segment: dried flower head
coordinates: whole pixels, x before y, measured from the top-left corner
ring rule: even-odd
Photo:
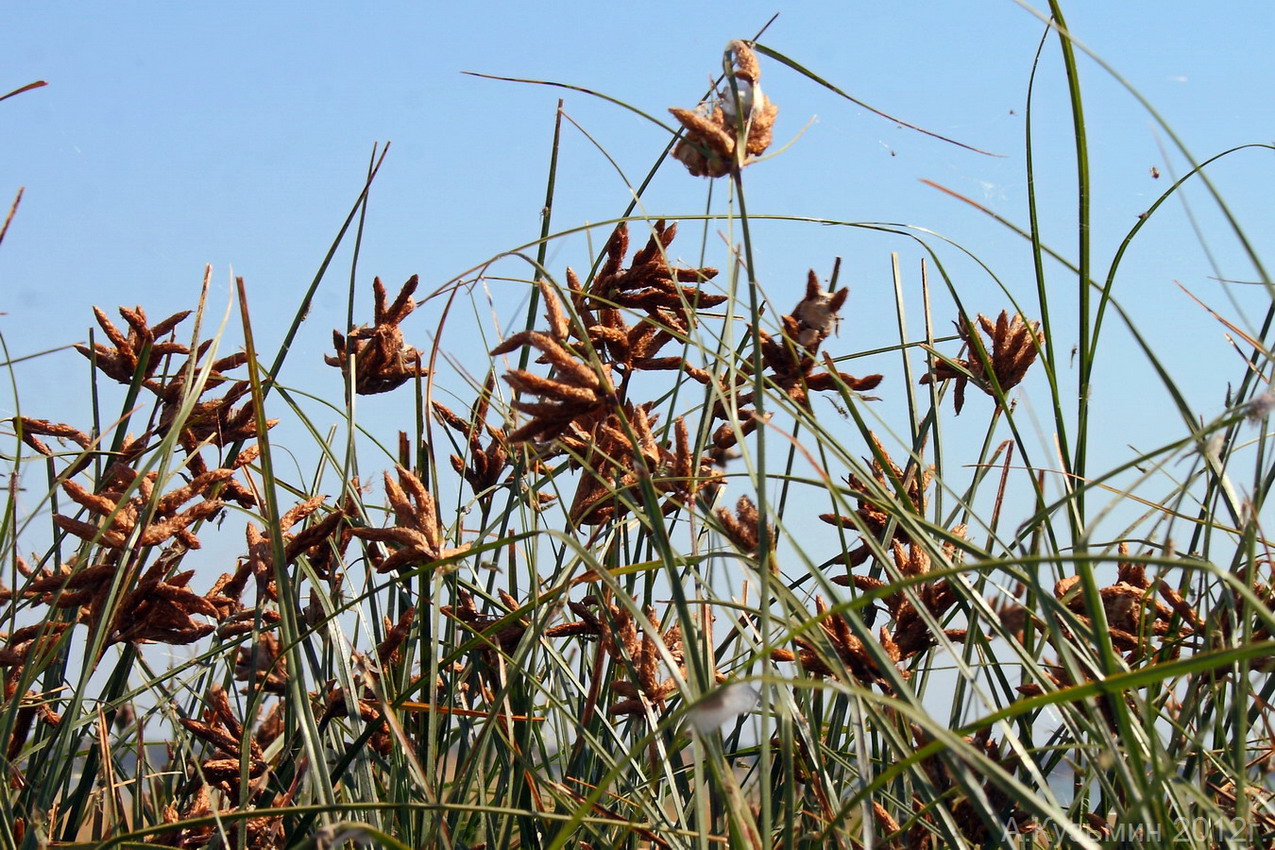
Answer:
[[[246,381],[236,381],[221,397],[198,401],[181,422],[179,442],[186,451],[193,452],[204,442],[220,447],[236,442],[253,439],[258,436],[256,406],[250,402],[238,408],[233,407],[237,402],[250,393],[250,384]],[[165,432],[178,420],[183,408],[179,397],[174,403],[165,404],[160,423],[160,431]],[[279,419],[268,419],[265,423],[267,429],[272,428],[278,423]]]
[[[500,600],[507,610],[496,615],[486,614],[480,611],[474,602],[473,595],[461,588],[457,593],[458,604],[454,606],[443,606],[440,610],[444,616],[454,618],[469,632],[482,638],[485,645],[478,651],[489,661],[489,666],[497,667],[497,653],[510,654],[516,649],[529,625],[528,620],[511,617],[512,613],[526,607],[506,592],[499,591]]]
[[[849,622],[841,615],[831,611],[822,597],[815,597],[815,607],[822,640],[801,636],[794,639],[798,652],[780,649],[772,651],[772,659],[779,661],[799,660],[807,674],[818,677],[838,677],[843,669],[852,678],[866,684],[878,684],[884,691],[890,692],[890,686],[873,655],[860,637],[856,636]],[[882,629],[882,653],[892,661],[897,662],[900,656],[886,632]],[[835,656],[836,662],[828,654],[829,648]]]
[[[486,421],[494,386],[494,373],[489,373],[482,389],[471,408],[468,421],[437,401],[432,402],[436,417],[463,437],[466,443],[463,455],[450,455],[452,468],[465,479],[477,496],[484,496],[500,484],[508,468],[510,459],[507,434],[504,429],[491,426]],[[485,432],[489,439],[485,448],[481,438]]]
[[[568,606],[582,620],[553,626],[545,630],[545,637],[585,636],[598,638],[603,651],[627,670],[628,680],[610,681],[609,689],[621,699],[611,705],[609,712],[613,715],[640,715],[645,713],[648,705],[663,709],[668,698],[677,692],[679,681],[685,681],[684,650],[681,628],[677,623],[662,630],[656,611],[648,606],[644,611],[646,623],[641,625],[628,608],[589,596],[579,602],[571,601]]]
[[[656,481],[657,488],[669,495],[663,511],[667,515],[680,506],[692,505],[701,494],[706,502],[711,503],[724,480],[722,473],[714,468],[715,458],[711,452],[696,459],[688,427],[684,417],[678,417],[674,422],[674,444],[668,476]]]
[[[205,759],[199,767],[196,787],[206,784],[220,790],[228,801],[237,806],[241,801],[241,762],[246,765],[249,800],[263,789],[269,767],[258,744],[252,736],[247,736],[248,753],[242,753],[244,739],[243,726],[236,716],[224,691],[220,686],[215,685],[208,691],[203,721],[180,717],[180,722],[192,735],[212,746],[212,757]]]
[[[331,578],[340,570],[331,563],[332,550],[343,550],[354,532],[343,525],[352,506],[339,507],[329,512],[321,519],[296,532],[289,530],[306,520],[322,506],[326,499],[324,495],[316,495],[290,508],[273,524],[282,538],[285,564],[291,566],[302,556],[306,556],[318,577]],[[271,536],[267,530],[249,522],[245,528],[247,549],[243,562],[234,577],[223,575],[215,587],[218,598],[215,602],[223,612],[222,619],[239,610],[239,597],[243,590],[248,576],[256,576],[261,594],[270,598],[276,598],[274,582],[275,569]]]
[[[217,610],[207,599],[186,587],[196,571],[188,570],[166,577],[167,565],[164,558],[160,558],[141,578],[116,609],[109,633],[109,642],[158,643],[173,645],[189,645],[214,631],[215,625],[195,621],[192,616],[217,617]]]
[[[965,385],[970,382],[994,398],[999,398],[1021,382],[1027,370],[1036,359],[1045,338],[1039,322],[1028,322],[1018,313],[1011,319],[1006,311],[1002,311],[995,322],[980,313],[975,321],[965,318],[957,324],[958,334],[972,350],[967,359],[936,362],[932,372],[922,377],[922,385],[955,378],[954,406],[958,415],[964,405]],[[989,349],[977,335],[976,325],[989,337],[991,344]]]
[[[354,371],[353,381],[356,393],[365,395],[388,392],[414,378],[428,375],[428,370],[421,366],[421,352],[405,343],[399,324],[415,309],[416,303],[411,296],[420,282],[414,274],[405,284],[393,303],[389,304],[386,290],[379,277],[374,279],[373,286],[375,297],[374,322],[372,326],[361,326],[344,335],[333,331],[336,354],[325,356],[326,364],[340,368],[347,376],[352,364]]]
[[[623,637],[623,655],[629,663],[629,681],[619,680],[611,682],[611,690],[623,699],[613,704],[608,711],[613,715],[643,714],[646,702],[658,708],[663,708],[667,699],[677,692],[679,680],[685,680],[686,671],[683,662],[682,636],[680,626],[674,624],[661,634],[660,623],[654,608],[649,606],[644,610],[648,628],[638,628],[633,617],[626,617],[621,633]],[[671,670],[665,662],[665,654],[674,662]]]
[[[281,695],[286,694],[288,678],[287,659],[283,653],[278,639],[270,632],[260,632],[253,643],[239,648],[236,657],[234,675],[237,680],[253,683],[256,687],[266,692]]]
[[[1120,543],[1119,555],[1126,559],[1119,562],[1116,582],[1098,590],[1112,645],[1126,654],[1126,662],[1133,664],[1157,650],[1156,643],[1170,657],[1178,657],[1182,636],[1205,629],[1205,625],[1199,615],[1180,593],[1161,581],[1153,583],[1145,574],[1145,565],[1129,558],[1128,545]],[[1054,589],[1054,596],[1086,624],[1092,621],[1079,576],[1069,576],[1057,582]],[[1153,598],[1157,590],[1165,603]]]
[[[94,306],[93,311],[99,325],[113,346],[96,343],[91,347],[81,344],[73,346],[81,353],[93,361],[97,369],[118,382],[128,384],[132,382],[139,369],[146,378],[152,377],[163,360],[172,354],[189,354],[188,347],[172,342],[161,342],[191,311],[178,312],[153,326],[148,326],[145,313],[141,307],[130,308],[120,307],[119,312],[129,327],[127,335],[121,332],[100,308]]]
[[[7,705],[17,709],[6,746],[3,751],[10,765],[16,763],[20,752],[28,739],[33,722],[38,718],[45,725],[56,727],[61,723],[61,717],[53,709],[47,695],[29,691],[20,696],[19,692],[26,666],[42,667],[56,651],[64,633],[72,624],[68,622],[57,623],[47,620],[42,623],[19,628],[8,634],[0,634],[5,643],[0,649],[0,667],[9,667],[4,678],[3,697]]]
[[[249,361],[246,352],[240,351],[207,363],[201,362],[212,348],[214,340],[206,340],[193,353],[188,355],[184,363],[167,370],[165,374],[157,378],[147,378],[142,385],[158,396],[166,406],[179,406],[187,393],[190,379],[195,378],[200,396],[231,379],[224,373],[244,365]]]
[[[848,294],[846,287],[831,293],[824,290],[812,269],[808,275],[806,294],[790,314],[781,317],[782,334],[777,337],[765,332],[760,333],[764,365],[776,384],[797,404],[808,407],[810,391],[834,390],[841,386],[856,392],[871,390],[880,384],[882,376],[878,374],[857,378],[830,368],[824,372],[814,372],[819,345],[833,332],[839,320],[838,313]],[[751,401],[751,394],[739,395],[739,403]]]
[[[571,326],[572,336],[582,344],[587,342],[602,361],[622,371],[681,369],[687,366],[683,357],[659,357],[660,351],[669,343],[686,336],[698,323],[698,311],[722,304],[727,296],[706,293],[701,286],[719,273],[713,268],[674,268],[669,261],[669,248],[677,234],[677,223],[655,222],[646,245],[635,253],[627,269],[623,264],[629,245],[628,225],[619,224],[608,240],[603,264],[586,289],[569,268],[566,276],[577,323]],[[639,311],[646,315],[630,322],[625,311]],[[554,327],[566,327],[551,311],[549,318]],[[565,343],[566,335],[556,337]]]
[[[492,357],[529,346],[541,352],[536,361],[553,367],[548,377],[520,368],[502,376],[516,394],[539,396],[537,401],[516,398],[511,407],[531,419],[507,434],[506,445],[528,443],[539,451],[577,450],[593,440],[595,432],[632,415],[633,408],[621,403],[632,373],[647,370],[682,370],[698,380],[711,380],[680,357],[657,356],[666,344],[685,338],[698,323],[697,311],[722,303],[727,297],[703,292],[699,285],[718,274],[714,268],[673,268],[666,252],[676,233],[676,225],[657,220],[647,244],[635,253],[628,268],[623,267],[630,240],[627,225],[618,226],[607,242],[603,264],[586,287],[570,269],[566,270],[570,311],[556,290],[544,281],[539,288],[545,302],[548,331],[526,330],[513,334],[491,351]],[[453,416],[452,427],[465,432],[463,420]],[[635,321],[630,321],[634,310],[640,313]]]
[[[64,423],[59,423],[44,419],[37,419],[26,417],[15,417],[12,421],[17,425],[22,441],[40,454],[51,458],[54,453],[35,435],[51,436],[74,443],[82,449],[88,449],[92,444],[92,438],[82,431]]]
[[[717,508],[714,512],[722,527],[723,534],[739,549],[745,553],[755,555],[759,553],[761,537],[761,518],[756,505],[751,498],[745,495],[740,497],[733,513],[728,508]],[[773,525],[768,524],[766,528],[769,547],[773,553],[776,541],[776,537]]]
[[[139,477],[135,469],[116,462],[107,472],[97,491],[93,492],[71,480],[62,482],[64,492],[93,516],[100,519],[100,524],[58,514],[54,516],[54,523],[64,530],[87,541],[94,541],[106,548],[119,550],[128,545],[131,536],[137,533],[136,544],[143,547],[155,546],[173,537],[192,550],[201,546],[189,526],[212,516],[221,509],[222,500],[213,494],[235,473],[231,468],[218,468],[196,476],[190,483],[161,496],[153,494],[158,472]],[[202,499],[182,511],[182,506],[193,499]]]
[[[882,537],[893,522],[892,540],[906,544],[912,541],[904,523],[896,521],[902,512],[924,517],[926,505],[926,492],[932,480],[932,467],[909,466],[906,471],[896,465],[875,434],[869,433],[876,450],[873,458],[864,460],[870,465],[871,476],[866,479],[852,473],[847,480],[848,487],[856,493],[858,503],[855,518],[830,513],[820,515],[821,521],[849,529],[860,529],[884,543]],[[865,542],[844,555],[842,559],[849,567],[864,563],[871,553],[871,547]],[[899,498],[900,486],[906,494],[906,501]]]
[[[438,518],[435,499],[418,477],[404,467],[398,467],[398,484],[385,472],[384,477],[386,494],[395,516],[396,525],[389,528],[355,528],[350,532],[356,537],[366,540],[393,544],[397,546],[390,556],[377,565],[378,572],[389,572],[394,570],[426,565],[461,554],[468,549],[468,545],[455,548],[445,548],[444,531]]]
[[[549,336],[535,331],[524,331],[513,335],[490,352],[493,357],[526,345],[532,346],[543,352],[543,358],[555,368],[555,377],[544,377],[526,370],[512,370],[504,375],[504,379],[516,392],[540,396],[540,402],[516,400],[512,407],[532,417],[530,421],[507,436],[510,443],[531,442],[547,442],[560,436],[573,426],[589,427],[617,405],[615,389],[605,368],[600,371],[577,359],[577,355]]]
[[[736,171],[764,152],[771,142],[778,109],[763,93],[760,83],[760,68],[753,50],[744,41],[732,41],[729,47],[734,66],[724,89],[714,100],[701,104],[692,110],[670,108],[671,112],[683,126],[685,133],[672,155],[684,164],[693,176],[719,177]]]
[[[591,433],[564,435],[561,442],[574,452],[584,470],[569,512],[571,520],[580,525],[598,525],[626,514],[630,503],[641,498],[633,492],[642,476],[650,477],[671,463],[672,455],[658,442],[652,429],[657,417],[650,413],[652,404],[640,405],[625,404],[621,415],[612,414],[592,428]]]
[[[910,592],[898,590],[886,596],[883,601],[893,620],[892,625],[882,629],[882,642],[897,660],[910,658],[938,644],[937,636],[920,609],[924,609],[930,620],[939,621],[957,601],[957,595],[946,579],[919,582]],[[896,539],[892,542],[890,550],[893,570],[901,578],[922,577],[931,571],[931,555],[921,546],[914,542],[905,545]],[[887,587],[886,582],[871,577],[854,575],[848,581],[861,590],[872,591]],[[943,633],[949,641],[960,642],[966,638],[966,629],[944,629]],[[949,542],[942,545],[943,558],[949,562],[955,560],[957,552],[955,545]],[[952,530],[953,538],[964,537],[965,526],[958,526]]]

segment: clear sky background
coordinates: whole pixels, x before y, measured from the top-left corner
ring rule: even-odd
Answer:
[[[747,171],[749,212],[909,224],[952,238],[986,262],[1029,311],[1035,294],[1027,245],[988,218],[918,182],[928,178],[976,199],[1015,222],[1025,223],[1024,111],[1031,65],[1044,24],[1015,2],[739,2],[379,4],[131,3],[10,2],[0,5],[0,94],[39,78],[50,85],[0,103],[0,203],[27,189],[0,253],[0,324],[11,358],[87,338],[91,305],[141,304],[154,319],[193,305],[205,264],[212,264],[219,311],[232,273],[245,276],[263,349],[278,339],[361,187],[374,141],[393,145],[372,193],[358,276],[363,320],[373,274],[392,287],[419,273],[426,292],[538,236],[556,101],[607,152],[630,181],[640,181],[667,140],[665,131],[627,111],[577,92],[464,77],[462,70],[555,80],[602,91],[670,123],[667,106],[693,106],[719,68],[722,48],[781,13],[762,40],[869,105],[1001,156],[982,156],[899,127],[763,58],[763,85],[781,109],[775,139],[792,147]],[[1086,0],[1063,5],[1074,35],[1117,69],[1159,109],[1197,158],[1274,137],[1275,5],[1255,2],[1196,3]],[[1128,257],[1115,293],[1182,377],[1200,414],[1214,416],[1242,366],[1217,325],[1173,284],[1178,281],[1242,324],[1178,205],[1147,228]],[[791,309],[810,266],[826,276],[839,255],[852,295],[833,354],[895,342],[889,253],[897,250],[914,299],[921,248],[908,239],[842,227],[758,225],[758,276],[779,307]],[[1143,108],[1091,59],[1081,58],[1094,176],[1095,266],[1101,272],[1119,241],[1184,164]],[[1038,75],[1036,175],[1046,241],[1068,256],[1075,254],[1074,156],[1058,46],[1049,43]],[[1114,330],[1110,363],[1095,392],[1111,446],[1148,445],[1181,431],[1135,353]],[[624,180],[581,130],[566,126],[561,155],[555,231],[616,217],[630,199]],[[283,380],[338,400],[340,378],[320,360],[344,319],[349,259],[346,251],[321,290]],[[65,352],[14,366],[24,414],[84,423],[85,370],[79,354]],[[1212,174],[1258,249],[1274,259],[1271,152],[1248,151],[1230,158]],[[646,212],[671,215],[703,213],[708,184],[669,162],[644,199]],[[969,309],[993,314],[1010,305],[993,280],[954,250],[943,250]],[[1201,191],[1188,194],[1225,278],[1255,278]],[[525,286],[490,282],[494,313],[507,326],[519,316]],[[472,366],[485,348],[459,318],[441,346]],[[551,245],[549,268],[589,267],[589,245],[580,237]],[[414,345],[427,347],[439,314],[429,305],[404,326]],[[1232,292],[1254,321],[1268,301],[1261,287],[1238,286]],[[700,236],[688,229],[673,253],[694,262]],[[1051,286],[1074,293],[1075,282],[1053,266]],[[723,265],[720,244],[710,239],[710,264]],[[5,391],[0,416],[14,412],[12,391]],[[1056,337],[1070,346],[1075,332],[1060,326]],[[940,321],[955,317],[937,296]],[[516,262],[504,274],[531,275]]]

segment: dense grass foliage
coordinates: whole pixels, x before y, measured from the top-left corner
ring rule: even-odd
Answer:
[[[600,250],[550,269],[546,252],[578,230],[553,231],[553,167],[541,236],[511,255],[525,272],[507,285],[526,308],[517,327],[480,329],[488,356],[431,345],[413,316],[439,328],[480,315],[486,266],[425,292],[415,276],[396,291],[375,280],[369,316],[311,316],[312,299],[368,199],[360,195],[276,352],[259,351],[247,287],[239,283],[236,320],[212,332],[207,300],[157,322],[140,308],[101,309],[83,354],[95,388],[81,421],[62,424],[25,409],[7,420],[10,497],[1,523],[5,782],[0,788],[0,844],[9,847],[320,847],[579,848],[1100,846],[1257,847],[1272,842],[1272,562],[1260,521],[1275,472],[1265,430],[1271,406],[1270,312],[1255,335],[1233,329],[1244,351],[1223,416],[1200,417],[1113,296],[1125,248],[1186,181],[1208,182],[1202,166],[1173,183],[1104,261],[1090,247],[1088,152],[1075,52],[1058,12],[1044,40],[1061,48],[1077,142],[1076,242],[1065,250],[1043,243],[1033,200],[1020,242],[1037,272],[1036,285],[1005,289],[1002,310],[966,312],[937,240],[899,226],[861,227],[915,238],[928,255],[917,275],[895,268],[897,343],[885,350],[857,350],[838,320],[854,303],[830,251],[784,304],[767,300],[754,272],[767,249],[746,202],[749,175],[764,167],[779,107],[762,90],[763,69],[782,64],[831,85],[762,43],[731,42],[714,98],[672,113],[682,131],[655,164],[712,187],[725,212],[654,221],[628,211],[596,227]],[[1177,438],[1097,470],[1091,392],[1107,321],[1134,338],[1181,421]],[[331,321],[331,397],[313,400],[287,384],[300,334],[320,338]],[[400,420],[369,422],[361,405],[387,393]],[[909,323],[904,291],[921,292],[927,311]],[[956,314],[930,315],[931,285]],[[366,298],[366,283],[350,285],[351,306]],[[220,571],[203,554],[230,552]]]

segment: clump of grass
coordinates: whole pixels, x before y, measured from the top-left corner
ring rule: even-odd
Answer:
[[[1238,433],[1268,411],[1269,347],[1258,339],[1228,414],[1204,425],[1184,406],[1182,438],[1096,475],[1086,469],[1088,395],[1067,400],[1052,330],[1014,305],[992,319],[959,311],[953,337],[899,330],[900,377],[881,353],[853,351],[835,333],[850,292],[811,271],[795,307],[767,304],[756,284],[743,170],[768,147],[778,108],[761,93],[758,53],[817,77],[769,48],[732,41],[718,99],[697,110],[673,110],[686,132],[671,151],[692,173],[731,184],[725,220],[740,237],[719,269],[680,263],[672,252],[679,222],[622,216],[587,274],[552,275],[541,253],[523,290],[531,301],[525,323],[492,346],[480,380],[438,367],[438,353],[410,346],[408,317],[436,306],[446,322],[466,277],[416,302],[414,276],[394,300],[376,279],[372,322],[333,334],[345,443],[319,428],[281,371],[314,289],[269,368],[255,347],[245,287],[239,285],[242,349],[221,358],[228,331],[204,338],[205,303],[152,325],[140,308],[119,310],[127,330],[95,311],[105,342],[79,346],[95,378],[94,406],[80,425],[13,416],[12,480],[47,477],[39,499],[10,499],[0,534],[9,569],[3,588],[5,697],[0,724],[8,780],[0,791],[0,840],[5,846],[332,847],[367,841],[390,847],[847,847],[1086,846],[1138,837],[1148,846],[1262,846],[1275,831],[1271,800],[1272,579],[1259,508],[1272,479],[1268,452],[1246,452]],[[1087,501],[1129,469],[1162,469],[1174,458],[1194,459],[1194,471],[1167,484],[1151,473],[1116,491],[1115,503],[1153,507],[1110,541],[1098,541]],[[1080,361],[1089,376],[1120,255],[1098,288],[1087,255],[1071,268],[1082,299]],[[1066,473],[1056,487],[1020,427],[1013,391],[1045,398]],[[393,392],[413,401],[390,449],[360,417],[355,397]],[[313,436],[312,472],[285,475],[277,436],[291,428]],[[982,443],[944,439],[948,392],[956,414],[987,417]],[[892,389],[910,404],[901,426],[867,393]],[[1251,456],[1254,491],[1241,503],[1228,474]],[[205,573],[214,539],[234,563],[209,582]],[[1049,252],[1037,233],[1024,243],[1042,270]],[[883,371],[855,378],[848,363],[868,356]],[[120,384],[118,414],[103,412],[111,383]],[[1041,284],[1034,313],[1049,315],[1049,291]],[[1078,117],[1079,89],[1072,59],[1066,65]],[[968,384],[991,398],[965,404]],[[365,189],[336,241],[366,204]]]

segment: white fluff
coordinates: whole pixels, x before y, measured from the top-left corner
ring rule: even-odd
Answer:
[[[693,726],[702,734],[708,734],[751,710],[760,698],[758,692],[750,686],[742,683],[734,683],[721,688],[704,699],[690,711],[689,719]]]
[[[736,86],[738,90],[740,104],[746,116],[751,116],[755,110],[764,108],[766,100],[759,84],[750,82],[746,79],[736,78]],[[728,84],[724,90],[721,101],[722,110],[727,118],[732,119],[736,117],[735,109],[736,105],[734,95]]]

